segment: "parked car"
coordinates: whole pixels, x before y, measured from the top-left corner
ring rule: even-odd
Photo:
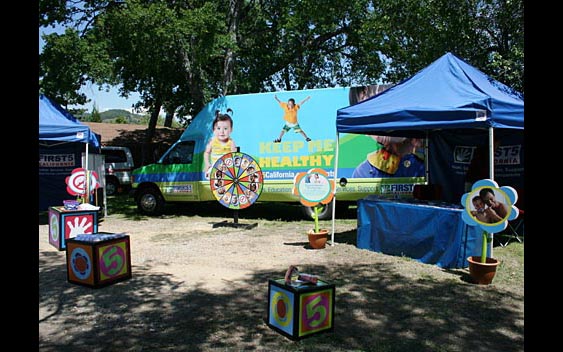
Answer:
[[[131,186],[131,177],[134,164],[132,154],[128,147],[116,146],[102,146],[101,152],[105,157],[105,167],[106,177],[105,175],[106,191],[106,195],[113,195]]]

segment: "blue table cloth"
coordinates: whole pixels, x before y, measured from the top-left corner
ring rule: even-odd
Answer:
[[[463,268],[468,267],[467,256],[481,255],[482,230],[477,226],[469,226],[462,220],[461,215],[464,209],[460,206],[437,202],[406,201],[383,199],[376,196],[369,196],[363,199],[358,200],[358,216],[357,247],[391,255],[406,256],[426,264],[434,264],[443,268]]]

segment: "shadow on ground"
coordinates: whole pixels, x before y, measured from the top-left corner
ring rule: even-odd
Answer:
[[[268,280],[280,278],[284,273],[268,271],[257,271],[245,281],[235,281],[225,292],[217,293],[209,292],[188,282],[179,282],[167,274],[150,272],[150,265],[133,266],[133,278],[103,288],[95,289],[67,283],[64,252],[39,253],[39,298],[40,314],[39,327],[48,322],[56,323],[57,329],[40,339],[40,351],[206,351],[210,350],[323,351],[523,351],[523,323],[518,310],[508,302],[523,299],[489,287],[465,284],[456,280],[438,282],[430,278],[414,281],[401,276],[391,264],[311,266],[310,270],[336,286],[336,296],[333,332],[314,335],[300,341],[292,341],[271,329],[266,323]],[[339,241],[352,241],[352,232],[338,235]]]
[[[238,211],[238,219],[262,219],[267,220],[290,221],[310,220],[304,216],[300,203],[258,202],[249,207]],[[162,214],[158,216],[160,218],[180,216],[222,217],[230,221],[234,221],[235,216],[235,211],[225,207],[215,200],[210,202],[184,203],[167,203]],[[133,199],[124,193],[119,195],[107,197],[107,211],[108,215],[118,214],[123,216],[128,219],[135,220],[147,219],[151,216],[143,215],[138,211]],[[356,219],[356,208],[354,204],[344,211],[337,212],[337,218],[342,219]],[[43,225],[48,223],[48,211],[41,211],[39,214],[39,224]],[[99,220],[103,222],[103,212],[100,212]]]

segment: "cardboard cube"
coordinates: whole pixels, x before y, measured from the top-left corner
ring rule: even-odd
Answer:
[[[70,238],[74,237],[79,234],[86,233],[93,233],[98,231],[98,211],[94,210],[67,210],[62,206],[57,206],[55,207],[49,207],[49,243],[59,250],[63,250],[66,249],[66,241]]]
[[[333,331],[335,292],[335,285],[319,280],[316,285],[309,284],[301,285],[286,285],[284,279],[269,280],[268,291],[268,306],[267,323],[270,327],[289,338],[293,340],[298,340],[319,333],[324,332]]]
[[[66,261],[67,259],[67,279],[69,282],[94,288],[98,288],[131,278],[130,240],[128,235],[120,234],[94,233],[96,234],[82,235],[67,240]]]

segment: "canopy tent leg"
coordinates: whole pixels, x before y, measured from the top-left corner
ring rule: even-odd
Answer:
[[[332,226],[331,241],[330,246],[334,246],[335,221],[336,203],[336,198],[337,180],[338,168],[339,146],[339,134],[337,131],[336,138],[336,150],[335,155],[334,178],[334,184],[332,206]]]
[[[429,133],[427,129],[425,132],[425,137],[426,139],[424,144],[425,146],[424,151],[424,155],[425,161],[424,159],[425,167],[425,176],[426,184],[430,184],[429,169]]]
[[[90,183],[89,166],[88,162],[89,162],[88,158],[89,150],[89,143],[86,143],[85,162],[85,168],[84,166],[85,171],[86,181],[84,191],[84,199],[83,203],[90,203],[89,194]]]
[[[489,178],[494,181],[494,131],[493,127],[489,127]],[[495,234],[488,234],[491,236],[491,240],[489,244],[489,246],[490,256],[493,257],[493,242],[492,238]]]

